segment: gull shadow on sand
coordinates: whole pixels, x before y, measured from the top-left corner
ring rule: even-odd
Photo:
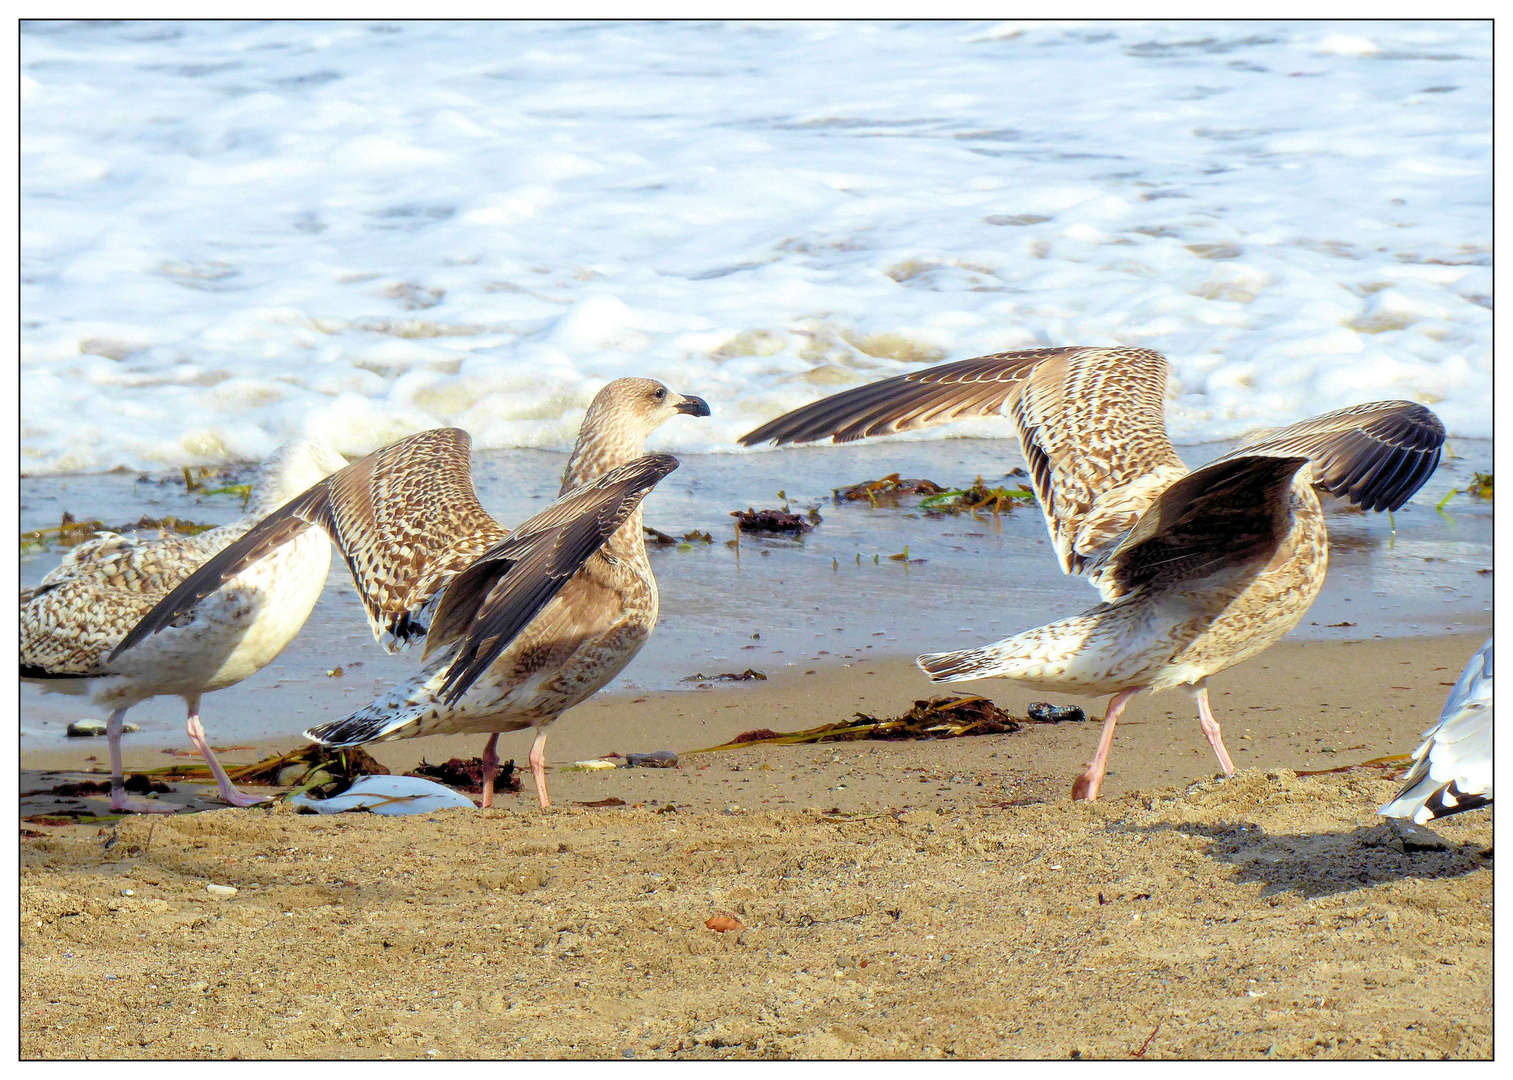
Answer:
[[[1270,833],[1255,824],[1207,825],[1188,823],[1129,827],[1129,831],[1150,834],[1170,830],[1211,841],[1205,854],[1238,870],[1235,881],[1261,883],[1263,896],[1291,892],[1307,898],[1329,896],[1407,878],[1426,880],[1461,877],[1493,866],[1491,852],[1479,843],[1453,841],[1423,828],[1415,829],[1406,843],[1398,825],[1385,821],[1341,832]]]

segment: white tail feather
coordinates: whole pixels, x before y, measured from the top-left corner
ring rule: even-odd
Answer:
[[[973,649],[921,655],[916,660],[916,664],[935,682],[950,682],[1012,675],[1020,663],[1012,653],[1005,655],[1003,647],[1012,643],[1014,638],[1001,642]]]
[[[1161,636],[1147,614],[1147,605],[1105,604],[1082,614],[1032,629],[994,643],[972,649],[921,655],[915,662],[936,683],[1003,677],[1040,688],[1091,695],[1098,695],[1149,683],[1151,659],[1165,660],[1171,646],[1148,657],[1145,652]]]

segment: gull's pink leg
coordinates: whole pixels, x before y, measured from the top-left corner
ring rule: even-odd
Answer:
[[[547,735],[546,729],[542,729],[538,733],[528,756],[528,760],[537,789],[540,805],[542,809],[550,808],[551,804],[548,796],[544,760],[544,746]]]
[[[235,806],[246,807],[270,800],[270,796],[257,796],[240,792],[232,783],[211,749],[198,716],[199,698],[186,698],[188,705],[187,734],[209,766],[215,778],[222,801]]]
[[[1199,706],[1200,720],[1204,733],[1217,756],[1226,776],[1234,775],[1235,769],[1222,740],[1220,725],[1214,717],[1210,708],[1206,682],[1197,685],[1194,689],[1194,695]]]
[[[1072,791],[1073,800],[1096,801],[1104,776],[1116,723],[1126,704],[1142,687],[1136,687],[1122,691],[1111,698],[1106,710],[1102,732],[1096,753],[1085,773],[1079,776],[1074,783]]]
[[[111,763],[111,810],[135,813],[172,813],[181,808],[177,804],[135,799],[126,795],[124,788],[124,774],[120,743],[126,707],[112,712],[107,722],[107,733]]]
[[[493,803],[494,786],[499,760],[496,751],[498,733],[492,733],[483,751],[482,758],[483,771],[481,808],[491,808]]]

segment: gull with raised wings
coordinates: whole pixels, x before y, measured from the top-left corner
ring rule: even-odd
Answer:
[[[1322,587],[1328,560],[1327,534],[1317,490],[1344,497],[1365,509],[1397,510],[1419,489],[1438,465],[1445,429],[1431,410],[1410,401],[1359,404],[1250,437],[1225,455],[1192,472],[1177,455],[1164,426],[1167,361],[1158,352],[1136,348],[1066,347],[997,354],[932,367],[843,392],[782,415],[742,437],[743,444],[854,440],[1004,411],[1012,419],[1062,572],[1083,576],[1101,593],[1102,603],[1084,612],[980,648],[920,656],[917,663],[934,682],[1000,677],[1045,690],[1094,696],[1111,695],[1095,756],[1073,785],[1073,799],[1097,799],[1119,715],[1134,693],[1186,685],[1195,695],[1200,724],[1226,775],[1234,769],[1208,701],[1207,677],[1260,653],[1296,626]]]
[[[591,402],[567,466],[557,501],[513,530],[505,529],[480,504],[472,483],[470,438],[460,429],[437,429],[404,438],[335,474],[265,520],[198,570],[139,625],[123,648],[169,624],[225,579],[314,525],[330,536],[350,566],[375,636],[391,652],[423,639],[422,669],[415,676],[344,719],[311,728],[304,736],[332,748],[445,733],[485,733],[483,806],[492,806],[498,734],[532,727],[536,733],[529,757],[540,805],[549,807],[543,755],[547,729],[559,715],[612,681],[647,641],[658,616],[658,594],[643,542],[641,499],[679,463],[670,454],[644,454],[645,437],[674,415],[709,416],[704,400],[678,394],[652,379],[622,378],[607,384]]]

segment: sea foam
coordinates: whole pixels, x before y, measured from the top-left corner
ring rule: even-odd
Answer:
[[[259,458],[297,430],[320,434],[351,455],[426,426],[462,425],[481,447],[567,447],[596,388],[617,375],[649,375],[710,401],[714,417],[658,432],[657,448],[725,451],[754,424],[833,391],[942,360],[1047,344],[1128,344],[1160,349],[1173,361],[1168,423],[1178,442],[1215,440],[1371,398],[1404,397],[1432,404],[1454,436],[1491,437],[1491,45],[1489,23],[1214,24],[286,23],[24,24],[21,37],[21,470],[37,474]],[[984,419],[925,434],[1004,436],[1008,425]]]

